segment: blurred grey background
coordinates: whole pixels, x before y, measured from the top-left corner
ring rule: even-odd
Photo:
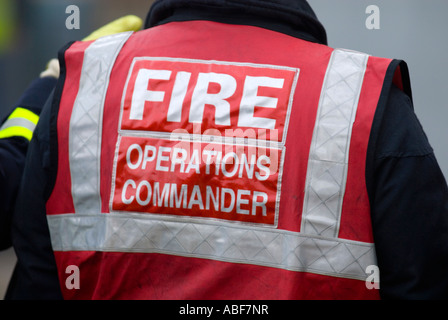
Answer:
[[[448,128],[446,121],[448,117],[448,105],[444,94],[448,92],[448,83],[446,79],[448,68],[445,56],[448,51],[448,20],[445,16],[448,12],[448,1],[444,0],[350,0],[308,0],[319,18],[326,28],[330,46],[356,50],[383,57],[403,59],[409,64],[416,113],[433,147],[443,172],[448,178],[448,150],[447,146]],[[69,41],[81,39],[97,28],[114,19],[127,14],[134,14],[144,19],[152,1],[145,0],[0,0],[0,119],[8,113],[27,86],[44,68],[49,59],[56,57],[59,49]],[[13,249],[0,251],[0,298],[3,298],[15,261]],[[80,10],[80,29],[67,29],[65,23],[70,14],[65,11],[69,5],[76,5]],[[374,4],[379,10],[379,20],[371,20],[373,12],[365,9]],[[375,21],[379,29],[368,28]]]

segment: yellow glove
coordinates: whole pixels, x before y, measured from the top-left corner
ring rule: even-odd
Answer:
[[[142,19],[136,16],[132,15],[128,15],[115,20],[96,30],[82,40],[87,41],[95,40],[101,37],[118,33],[129,31],[137,31],[141,29],[142,25]]]
[[[142,19],[136,16],[132,15],[128,15],[117,19],[101,27],[93,32],[81,41],[88,41],[95,40],[101,37],[118,33],[129,31],[137,31],[141,29],[143,23]],[[40,74],[40,78],[49,76],[53,77],[58,78],[60,72],[59,63],[58,59],[51,59],[47,65],[47,69]]]

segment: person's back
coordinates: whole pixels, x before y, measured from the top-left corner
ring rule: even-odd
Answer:
[[[248,13],[232,15],[233,24],[223,23],[216,10],[207,11],[208,20],[192,7],[176,7],[181,1],[157,1],[150,18],[159,15],[160,25],[133,34],[124,33],[90,42],[73,43],[64,54],[62,77],[53,110],[57,110],[57,155],[53,152],[54,183],[45,208],[64,298],[127,299],[379,299],[377,274],[367,278],[378,263],[375,248],[377,238],[372,223],[368,176],[366,170],[375,114],[387,104],[389,92],[397,85],[410,95],[406,65],[401,61],[372,57],[362,53],[330,48],[311,36],[302,38],[271,28],[262,28],[259,21],[250,25],[238,24]],[[79,267],[80,289],[74,290],[66,271]],[[223,17],[245,6],[236,0],[234,9],[222,4]],[[174,16],[164,17],[159,7],[175,6]]]
[[[60,150],[59,177],[47,206],[55,253],[62,279],[68,266],[80,263],[81,283],[96,283],[90,290],[65,290],[66,297],[95,298],[179,299],[232,298],[246,299],[337,298],[373,298],[379,293],[366,287],[366,268],[376,264],[366,191],[355,180],[364,170],[347,173],[352,126],[360,99],[358,117],[364,122],[355,128],[351,163],[364,162],[369,126],[363,118],[372,119],[384,81],[366,76],[368,56],[311,43],[262,28],[205,21],[188,21],[165,24],[132,35],[100,39],[85,49],[79,90],[72,90],[77,77],[66,79],[67,93],[63,92],[59,113],[72,114],[70,122],[59,121],[59,136],[69,138],[60,141]],[[391,60],[370,60],[368,71],[385,74]],[[75,60],[81,55],[75,45],[66,52],[66,62]],[[118,268],[123,269],[117,277],[95,278],[100,274],[112,275]],[[108,77],[104,70],[111,70],[107,87],[100,80]],[[67,74],[74,72],[67,62]],[[348,195],[342,207],[345,187]],[[78,219],[84,219],[80,233]],[[125,259],[127,268],[118,267]],[[357,205],[356,216],[350,211]],[[218,275],[219,285],[213,280]]]

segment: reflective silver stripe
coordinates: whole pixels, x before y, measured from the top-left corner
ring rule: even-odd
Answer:
[[[345,191],[350,143],[352,126],[356,115],[359,97],[365,73],[368,55],[351,51],[336,49],[333,53],[326,74],[319,104],[317,117],[313,135],[309,157],[302,221],[301,232],[308,234],[317,235],[333,238],[338,237],[343,198]]]
[[[365,280],[367,266],[377,264],[373,244],[314,236],[310,237],[300,233],[260,228],[250,228],[237,225],[221,224],[199,224],[174,220],[168,221],[157,220],[146,215],[122,213],[112,213],[99,215],[87,215],[73,214],[48,216],[49,227],[52,232],[53,250],[58,251],[87,251],[161,253],[180,256],[202,258],[230,262],[272,267],[295,271],[305,271],[320,274],[354,279]]]
[[[84,57],[78,93],[74,105],[70,121],[69,142],[69,156],[72,185],[72,194],[75,208],[75,212],[92,213],[100,212],[101,205],[100,190],[100,175],[101,137],[104,101],[108,86],[110,73],[118,53],[132,32],[126,32],[98,39],[86,49]]]
[[[20,127],[25,128],[33,132],[36,126],[33,122],[27,119],[23,118],[11,118],[13,119],[9,119],[0,127],[0,131],[11,127]]]

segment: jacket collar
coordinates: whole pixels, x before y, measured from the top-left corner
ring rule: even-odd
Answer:
[[[145,28],[148,28],[170,22],[177,21],[206,20],[234,24],[251,25],[268,29],[284,33],[302,39],[323,44],[327,44],[327,38],[325,30],[306,0],[156,0],[152,6],[146,19]]]

